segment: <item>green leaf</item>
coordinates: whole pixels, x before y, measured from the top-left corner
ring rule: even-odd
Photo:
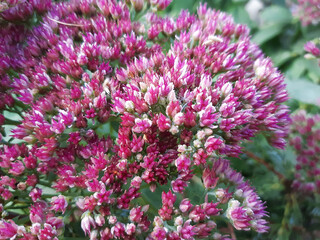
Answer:
[[[77,237],[79,238],[73,237],[63,237],[64,240],[85,240],[88,238],[84,237],[82,238],[80,237],[81,238]]]
[[[294,57],[292,53],[289,51],[279,51],[277,52],[276,52],[272,55],[270,56],[272,59],[275,65],[276,66],[278,67],[282,65],[287,62]]]
[[[278,5],[287,6],[287,5],[285,1],[287,0],[271,0],[268,2],[271,2],[271,4],[276,5]]]
[[[88,143],[84,140],[82,139],[78,144],[81,146],[87,146]]]
[[[152,213],[156,214],[158,209],[160,209],[162,205],[162,202],[161,195],[163,191],[167,192],[168,190],[168,186],[161,186],[157,185],[157,187],[154,192],[151,192],[149,188],[146,188],[142,189],[141,194],[142,199],[148,204],[150,205],[150,209],[149,209]]]
[[[300,55],[304,54],[305,53],[304,46],[305,42],[306,44],[306,39],[300,39],[296,41],[292,46],[292,51],[297,54]]]
[[[302,28],[302,32],[305,38],[309,40],[316,39],[314,38],[319,38],[320,34],[320,29],[318,24],[314,25],[310,24],[312,25],[307,26],[309,27]]]
[[[303,216],[300,208],[299,203],[297,200],[295,195],[291,195],[292,203],[292,214],[290,220],[290,224],[293,225],[301,225],[303,222]]]
[[[318,84],[320,83],[320,69],[319,64],[317,59],[305,59],[306,63],[307,64],[305,64],[308,71],[308,75],[310,79],[314,82]]]
[[[191,200],[192,203],[196,204],[200,202],[203,202],[205,197],[206,191],[206,189],[205,189],[201,179],[199,177],[195,176],[193,176],[188,186],[186,193],[187,193],[187,197]]]
[[[296,59],[295,59],[288,69],[286,74],[289,79],[296,79],[300,78],[307,69],[306,62],[307,61],[303,58],[298,58]]]
[[[264,28],[261,29],[253,36],[252,41],[259,45],[263,44],[264,43],[278,35],[283,31],[283,26],[281,25],[274,25],[272,26],[271,26]]]
[[[10,119],[14,121],[22,121],[22,117],[18,114],[13,112],[5,111],[3,111],[3,114],[6,119]]]
[[[286,8],[278,5],[274,5],[266,8],[262,11],[260,16],[261,24],[259,31],[255,34],[252,40],[256,43],[261,45],[269,40],[282,33],[285,25],[291,23],[292,18],[291,15],[290,11]]]
[[[320,85],[304,80],[300,79],[301,80],[290,81],[286,81],[287,85],[287,89],[289,93],[289,97],[300,101],[305,103],[314,104],[318,104],[320,99]]]
[[[251,20],[248,13],[245,9],[244,7],[240,7],[237,5],[235,5],[234,8],[233,8],[230,10],[229,11],[232,15],[234,18],[235,22],[248,25],[251,28],[255,27],[255,22],[251,21]]]
[[[170,4],[172,8],[172,10],[170,14],[174,15],[178,15],[181,11],[183,9],[189,9],[187,10],[191,11],[194,5],[194,0],[185,0],[181,1],[172,1],[172,3]]]
[[[100,139],[101,138],[104,136],[106,137],[110,135],[111,130],[110,129],[110,123],[108,122],[106,123],[105,123],[99,126],[96,130],[97,133]]]
[[[30,221],[29,215],[21,218],[20,218],[16,221],[14,222],[18,225],[22,225],[25,224],[29,221]]]
[[[279,6],[280,5],[274,5],[264,9],[261,13],[260,18],[262,23],[264,27],[267,26],[284,25],[290,23],[292,19],[292,16],[290,11],[288,8]]]

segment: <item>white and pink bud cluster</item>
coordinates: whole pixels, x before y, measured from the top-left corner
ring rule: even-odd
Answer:
[[[297,3],[292,3],[293,7],[292,6],[292,11],[293,15],[299,18],[303,26],[306,26],[311,24],[315,25],[319,23],[320,21],[320,8],[319,1],[317,0],[298,0]]]
[[[307,53],[305,56],[305,58],[310,59],[318,59],[319,67],[320,65],[320,38],[319,38],[312,41],[307,42],[304,46],[304,48]]]
[[[297,192],[303,195],[307,195],[309,194],[315,196],[320,194],[320,155],[319,157],[320,149],[320,115],[318,114],[313,115],[307,114],[305,110],[301,110],[291,116],[293,122],[289,139],[289,143],[294,147],[295,152],[297,156],[297,163],[295,167],[295,178],[292,184],[292,189]]]
[[[57,239],[63,232],[64,223],[78,222],[85,234],[92,239],[218,239],[229,239],[219,232],[216,215],[222,216],[238,230],[254,230],[262,233],[267,231],[265,207],[253,188],[238,173],[231,169],[226,157],[238,157],[242,152],[241,144],[258,134],[267,132],[269,142],[280,149],[284,147],[289,124],[288,109],[283,103],[288,99],[282,75],[250,40],[248,27],[233,22],[232,16],[200,5],[195,15],[183,10],[177,18],[157,14],[170,4],[170,0],[131,1],[99,0],[65,1],[33,1],[11,1],[14,6],[0,13],[5,22],[4,27],[0,29],[0,88],[6,91],[0,93],[0,126],[9,123],[17,126],[12,131],[14,140],[20,140],[21,144],[6,143],[0,149],[0,188],[1,202],[6,210],[18,203],[20,198],[29,205],[24,209],[31,222],[26,228],[17,225],[3,214],[0,224],[0,236],[5,238],[46,239]],[[188,193],[191,181],[196,180],[209,194],[198,202],[193,202],[187,197],[177,197]],[[146,197],[146,190],[151,190],[150,194],[159,194],[159,187],[166,189],[161,195],[162,205],[158,210]],[[10,121],[2,112],[22,112],[19,122]],[[131,14],[134,10],[143,14],[134,21]],[[32,15],[37,19],[30,27]]]

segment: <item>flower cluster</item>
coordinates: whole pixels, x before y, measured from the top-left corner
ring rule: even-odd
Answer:
[[[0,19],[2,19],[8,21],[25,21],[31,18],[34,13],[39,14],[41,14],[47,11],[51,6],[51,0],[42,0],[44,1],[36,0],[5,0],[0,3]]]
[[[320,10],[319,1],[317,0],[298,0],[298,4],[294,7],[293,14],[294,15],[298,17],[301,21],[302,25],[305,26],[312,24],[318,24],[320,21]]]
[[[320,66],[320,45],[319,47],[320,42],[320,38],[312,41],[307,42],[304,46],[304,48],[307,53],[305,56],[306,58],[310,59],[314,59],[314,58],[318,59],[319,64]]]
[[[25,1],[21,0],[3,0],[5,1],[1,1],[0,6],[0,13],[5,11],[8,10],[8,9],[13,7],[16,6],[16,5],[21,3]]]
[[[290,138],[290,143],[294,148],[297,155],[297,162],[296,167],[295,180],[293,181],[292,188],[297,191],[303,193],[316,194],[320,194],[320,159],[319,155],[320,151],[320,115],[309,115],[303,110],[301,110],[292,116],[293,123]]]
[[[241,144],[259,133],[264,133],[273,146],[283,149],[288,129],[288,108],[283,104],[288,98],[282,75],[250,40],[249,31],[246,26],[235,23],[229,15],[200,5],[195,15],[183,10],[177,18],[162,16],[157,12],[167,8],[169,0],[133,1],[93,0],[53,2],[32,0],[12,3],[12,7],[0,13],[5,22],[0,31],[0,77],[1,83],[0,125],[14,124],[11,137],[0,150],[0,209],[3,217],[0,221],[0,238],[55,239],[62,234],[74,236],[73,229],[63,232],[64,226],[79,221],[84,233],[92,239],[198,239],[207,237],[215,239],[229,239],[228,234],[219,230],[219,222],[229,222],[238,230],[254,230],[262,233],[268,230],[264,204],[251,186],[229,164],[227,157],[238,157],[242,152]],[[197,202],[189,195],[190,185],[195,182],[207,193]],[[161,194],[162,205],[158,206],[148,200],[148,195]],[[3,112],[20,112],[22,120],[16,123]],[[28,219],[24,225],[18,225],[10,219],[17,214],[21,218]],[[12,139],[23,143],[11,144]],[[21,208],[26,211],[11,211]]]

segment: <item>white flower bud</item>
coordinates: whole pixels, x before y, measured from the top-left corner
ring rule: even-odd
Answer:
[[[185,152],[187,150],[187,146],[185,145],[178,145],[178,150],[177,151],[181,153]]]
[[[134,110],[134,103],[131,101],[126,101],[125,104],[125,109],[129,112],[133,112]]]
[[[206,135],[208,136],[212,135],[213,131],[209,128],[205,128],[204,130]]]
[[[232,83],[228,82],[226,83],[221,87],[221,91],[223,96],[227,96],[232,92],[233,88]]]
[[[193,141],[193,143],[194,147],[199,148],[201,147],[201,141],[197,140]]]
[[[183,218],[180,216],[179,216],[175,218],[174,223],[175,226],[181,226],[183,223]]]
[[[213,35],[209,35],[207,39],[202,43],[205,45],[209,45],[215,42],[223,42],[223,39],[221,37],[211,34]]]
[[[204,139],[206,135],[205,131],[203,130],[199,130],[197,133],[197,138],[200,140]]]
[[[169,129],[170,133],[172,133],[174,135],[178,133],[179,132],[179,128],[177,126],[173,125],[170,129],[170,131]]]
[[[241,189],[239,189],[235,191],[235,195],[238,197],[242,197],[243,195],[243,190]]]
[[[142,154],[137,154],[136,156],[137,160],[141,161],[143,158]]]

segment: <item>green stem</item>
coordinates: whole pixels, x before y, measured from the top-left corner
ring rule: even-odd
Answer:
[[[257,156],[253,153],[246,150],[244,150],[244,153],[249,157],[253,159],[257,162],[263,165],[269,170],[275,174],[279,179],[280,181],[284,181],[285,180],[285,176],[281,173],[277,171],[274,167],[274,166],[267,162],[263,159]]]
[[[287,201],[284,212],[283,218],[281,222],[281,226],[279,230],[277,236],[278,234],[279,239],[282,239],[282,236],[287,233],[288,233],[289,227],[288,225],[289,223],[290,214],[292,207],[291,193],[286,196]]]
[[[14,125],[15,126],[21,124],[21,122],[19,121],[17,121],[9,119],[5,119],[5,125]]]

